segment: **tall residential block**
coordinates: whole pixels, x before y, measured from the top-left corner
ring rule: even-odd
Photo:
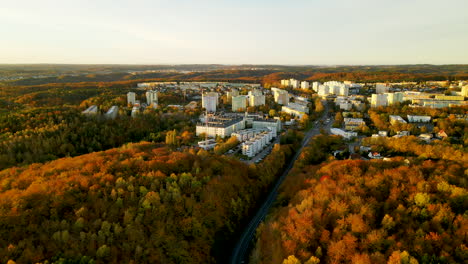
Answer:
[[[202,97],[202,107],[206,109],[206,111],[211,112],[216,112],[216,108],[218,103],[218,94],[215,92],[208,92],[210,93],[203,94]]]
[[[301,84],[301,89],[303,89],[307,90],[311,87],[310,86],[309,82],[305,81],[302,81]]]
[[[127,103],[132,105],[135,104],[136,100],[136,94],[133,92],[128,92],[127,95]]]
[[[146,91],[146,97],[148,106],[152,106],[156,107],[158,104],[158,95],[157,91],[150,90],[152,91]]]
[[[385,94],[372,94],[371,101],[371,107],[376,107],[387,106],[387,95]]]
[[[232,111],[245,111],[247,106],[247,97],[243,95],[238,96],[232,97]]]

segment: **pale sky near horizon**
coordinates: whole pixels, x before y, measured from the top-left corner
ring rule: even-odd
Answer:
[[[250,64],[415,64],[421,63],[440,64],[468,64],[468,0],[253,0],[73,0],[22,0],[8,1],[2,0],[0,6],[0,63],[86,63],[139,64],[189,64],[193,63]]]

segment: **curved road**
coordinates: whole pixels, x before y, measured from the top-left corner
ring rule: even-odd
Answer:
[[[310,139],[314,136],[320,134],[320,120],[325,122],[328,112],[328,107],[324,101],[325,110],[320,119],[316,121],[316,125],[306,133],[300,148],[298,150],[285,169],[270,192],[262,205],[243,232],[241,236],[236,244],[231,256],[230,263],[233,264],[245,263],[248,257],[247,255],[250,245],[250,243],[254,237],[257,228],[264,219],[276,198],[278,189],[283,181],[286,177],[305,146],[309,143]],[[323,126],[324,129],[329,129],[333,121],[330,121]]]

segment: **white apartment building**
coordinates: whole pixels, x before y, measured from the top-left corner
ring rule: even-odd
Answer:
[[[285,80],[281,80],[281,85],[282,87],[286,87],[290,86],[290,80],[289,80],[283,79]]]
[[[341,129],[335,128],[331,128],[330,131],[333,135],[338,135],[344,137],[346,139],[350,139],[354,137],[357,137],[358,133],[356,132],[351,132],[345,131]]]
[[[275,128],[273,128],[273,130],[269,128],[255,128],[257,129],[251,128],[253,129],[248,129],[240,130],[231,134],[231,137],[234,136],[238,139],[239,142],[244,142],[249,140],[262,133],[267,132],[268,134],[268,139],[269,141],[277,136],[277,133]]]
[[[403,102],[403,100],[404,94],[400,92],[395,92],[397,93],[385,93],[387,96],[387,103],[388,105],[392,105],[394,104]]]
[[[461,96],[468,97],[468,85],[466,85],[462,87],[461,92]]]
[[[319,86],[322,84],[319,82],[313,82],[312,85],[312,89],[316,92],[318,93],[319,89]]]
[[[252,127],[255,129],[264,128],[268,128],[272,130],[273,131],[280,132],[281,130],[281,121],[277,119],[267,119],[255,118],[252,123]]]
[[[303,89],[307,90],[311,87],[310,86],[309,82],[305,81],[302,81],[300,85],[301,89]]]
[[[135,104],[132,109],[131,113],[131,117],[135,118],[136,117],[140,114],[140,110],[141,108],[139,104],[135,103]]]
[[[146,95],[147,102],[148,106],[152,106],[157,107],[158,103],[158,92],[156,91],[150,90],[152,91],[147,91],[145,95]]]
[[[258,106],[265,105],[265,96],[263,95],[252,95],[250,96],[249,97],[249,106]]]
[[[300,81],[295,79],[290,79],[290,83],[289,81],[291,87],[294,89],[298,89],[300,86]]]
[[[202,107],[206,109],[209,112],[216,112],[216,108],[218,103],[218,94],[215,92],[210,92],[202,95]]]
[[[128,92],[127,95],[127,103],[132,105],[136,103],[136,94],[133,92]]]
[[[265,131],[257,135],[243,143],[242,144],[241,149],[242,147],[242,154],[245,155],[249,157],[253,157],[254,156],[262,150],[269,144],[272,138],[272,136],[271,132],[269,132]]]
[[[240,130],[245,129],[245,120],[241,117],[234,118],[230,117],[213,117],[209,118],[208,122],[196,124],[196,135],[198,136],[204,132],[208,137],[213,137],[220,136],[221,138],[230,137],[233,132]]]
[[[287,105],[289,102],[289,93],[285,90],[280,89],[276,88],[271,88],[271,89],[273,93],[275,102],[282,105]]]
[[[247,96],[241,95],[233,97],[232,98],[232,111],[234,112],[238,112],[245,111],[247,107]]]
[[[227,100],[230,102],[232,102],[232,97],[238,96],[239,95],[239,91],[235,88],[232,88],[230,92],[229,90],[227,93]]]
[[[385,94],[372,94],[371,101],[371,107],[376,107],[387,106],[387,95]]]
[[[329,89],[330,91],[329,86],[325,85],[320,85],[318,88],[318,95],[322,97],[325,97],[329,95],[330,94]]]

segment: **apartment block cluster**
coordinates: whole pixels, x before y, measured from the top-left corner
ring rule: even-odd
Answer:
[[[196,135],[199,136],[203,134],[213,138],[218,136],[222,138],[236,136],[241,143],[242,141],[242,153],[248,157],[252,157],[262,150],[266,146],[270,143],[272,139],[276,137],[278,132],[281,130],[281,124],[280,120],[274,119],[265,119],[263,115],[255,114],[243,114],[229,113],[231,114],[217,115],[207,115],[202,118],[201,122],[196,125]],[[202,147],[211,143],[206,140],[198,143]]]
[[[352,95],[348,96],[336,96],[335,100],[335,104],[342,110],[348,111],[352,109],[353,107],[357,110],[360,111],[364,110],[366,98],[364,96],[360,95]]]
[[[267,119],[260,115],[256,115],[242,114],[230,113],[232,114],[214,115],[209,114],[201,118],[201,122],[196,125],[196,135],[198,136],[204,134],[208,137],[213,137],[211,138],[219,137],[223,138],[230,137],[234,133],[249,127],[256,129],[264,128],[268,128],[272,129],[276,133],[281,130],[281,124],[280,120],[274,119]]]
[[[233,112],[241,112],[246,110],[248,106],[260,106],[265,104],[265,96],[261,90],[257,88],[253,88],[252,90],[248,92],[248,95],[240,95],[238,88],[231,88],[231,90],[226,93],[228,102],[231,102]],[[216,92],[207,92],[202,95],[202,107],[206,109],[206,111],[213,113],[216,112],[219,101],[219,94]]]
[[[393,92],[389,92],[391,86],[387,84],[376,84],[376,94],[372,94],[371,99],[371,107],[382,107],[387,106],[406,101],[411,101],[411,107],[419,107],[442,108],[455,106],[459,106],[468,105],[468,103],[465,98],[464,92],[468,94],[468,87],[463,86],[460,95],[446,95],[438,93],[428,93],[416,91]]]
[[[236,136],[239,142],[243,142],[241,146],[242,154],[251,157],[255,156],[258,153],[263,150],[266,146],[270,144],[271,140],[277,136],[276,127],[270,127],[266,128],[256,128],[241,130],[234,133],[230,136]]]
[[[139,99],[138,101],[136,98],[136,93],[134,92],[128,92],[127,95],[127,104],[132,106],[131,116],[134,117],[138,116],[141,112],[143,110],[147,107],[150,107],[157,108],[158,104],[158,92],[154,90],[150,90],[145,92],[146,99],[146,103],[141,103]]]

